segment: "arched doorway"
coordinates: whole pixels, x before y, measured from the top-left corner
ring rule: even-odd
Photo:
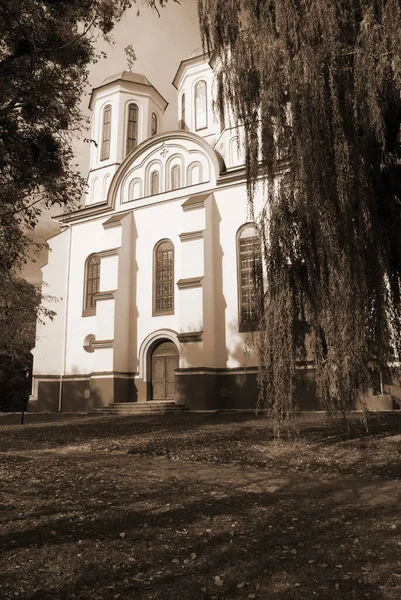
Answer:
[[[179,353],[175,344],[170,341],[163,341],[155,348],[152,354],[151,366],[152,376],[152,387],[151,400],[175,400],[175,370],[179,365]]]

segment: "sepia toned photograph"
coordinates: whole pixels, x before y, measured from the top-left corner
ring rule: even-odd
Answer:
[[[401,600],[401,0],[0,0],[0,600]]]

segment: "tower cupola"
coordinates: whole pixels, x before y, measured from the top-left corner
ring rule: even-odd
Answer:
[[[144,75],[127,70],[106,78],[100,86],[92,90],[89,107],[92,111],[92,131],[91,136],[95,143],[91,145],[90,162],[90,169],[88,178],[89,194],[87,204],[91,204],[105,201],[111,180],[119,165],[129,153],[135,149],[139,144],[152,136],[163,131],[163,116],[168,103]]]

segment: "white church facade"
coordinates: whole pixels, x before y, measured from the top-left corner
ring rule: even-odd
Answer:
[[[62,231],[48,241],[50,251],[47,265],[42,268],[45,294],[58,300],[47,305],[57,313],[54,319],[38,326],[34,360],[32,394],[29,404],[30,411],[85,411],[122,402],[173,401],[194,410],[255,408],[257,399],[257,358],[248,347],[247,338],[255,328],[253,258],[261,250],[257,229],[248,216],[245,169],[241,146],[241,128],[222,124],[212,109],[213,69],[204,54],[182,61],[173,82],[177,90],[178,124],[176,131],[163,131],[163,115],[168,103],[144,76],[127,70],[107,79],[91,94],[92,123],[90,165],[86,206],[58,218]],[[300,372],[299,408],[316,408],[313,367]],[[255,201],[256,218],[263,205],[261,190]]]

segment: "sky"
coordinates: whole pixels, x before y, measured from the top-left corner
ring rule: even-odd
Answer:
[[[176,92],[172,82],[181,60],[188,58],[192,51],[201,46],[197,12],[197,0],[180,0],[180,3],[169,0],[167,5],[159,10],[160,14],[139,2],[127,11],[113,30],[110,43],[102,39],[98,40],[96,46],[99,51],[108,55],[89,67],[89,77],[87,89],[81,101],[81,109],[84,115],[90,117],[90,111],[88,107],[91,89],[100,85],[106,77],[128,69],[127,60],[124,48],[131,44],[135,51],[137,59],[133,68],[134,72],[143,73],[169,103],[164,118],[164,130],[177,129],[178,122]],[[35,231],[35,239],[42,241],[58,233],[58,226],[50,217],[61,213],[60,207],[56,206],[52,211],[44,213]],[[75,143],[77,163],[83,176],[87,176],[89,160],[89,145],[78,138]],[[42,253],[38,261],[27,265],[23,273],[26,278],[33,283],[39,283],[41,279],[40,267],[47,263],[46,253]]]
[[[137,59],[132,71],[144,74],[169,103],[164,118],[164,130],[176,129],[178,121],[177,112],[176,90],[171,83],[182,59],[188,58],[192,51],[201,46],[197,13],[197,0],[180,0],[180,4],[170,0],[165,7],[160,9],[160,18],[155,11],[139,3],[126,12],[113,31],[113,41],[112,45],[101,39],[96,47],[107,54],[107,58],[101,60],[90,68],[88,91],[82,101],[82,111],[89,116],[88,104],[91,88],[99,86],[106,77],[128,68],[124,48],[131,44],[135,51]],[[87,144],[78,141],[76,145],[77,157],[84,177],[88,167],[89,149]],[[138,5],[140,13],[137,17]]]

